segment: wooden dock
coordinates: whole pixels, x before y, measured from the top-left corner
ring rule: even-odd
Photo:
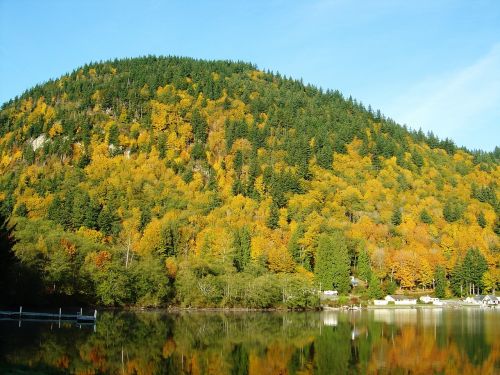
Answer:
[[[0,319],[18,320],[51,321],[75,321],[79,323],[95,323],[97,316],[97,310],[94,310],[94,315],[83,315],[83,310],[81,310],[75,314],[63,314],[61,307],[58,313],[27,312],[23,312],[22,307],[20,307],[19,311],[0,311]]]

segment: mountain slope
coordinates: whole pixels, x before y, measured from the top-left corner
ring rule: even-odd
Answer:
[[[196,306],[270,306],[280,302],[292,307],[314,304],[313,285],[348,292],[350,273],[372,284],[383,281],[387,289],[432,287],[436,266],[442,266],[453,293],[494,289],[498,283],[500,149],[492,153],[470,152],[433,136],[408,130],[336,92],[324,92],[300,82],[257,70],[250,64],[171,57],[145,57],[86,65],[70,74],[31,89],[2,107],[0,114],[0,186],[1,214],[16,224],[14,254],[40,276],[46,293],[100,303],[156,305],[169,301]],[[472,267],[469,259],[480,259]]]

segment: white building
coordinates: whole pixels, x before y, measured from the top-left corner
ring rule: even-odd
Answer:
[[[498,297],[491,295],[475,295],[477,296],[467,297],[464,301],[465,303],[482,306],[498,306],[500,303],[500,301]]]
[[[323,291],[323,293],[325,296],[338,296],[338,291],[334,290],[327,290]]]
[[[418,299],[422,302],[427,304],[428,303],[434,303],[435,301],[439,301],[439,298],[429,297],[431,296],[425,295],[427,296],[422,296]]]
[[[387,295],[384,299],[388,302],[392,302],[397,305],[416,305],[417,301],[417,299],[415,298],[411,298],[406,296],[398,295]]]

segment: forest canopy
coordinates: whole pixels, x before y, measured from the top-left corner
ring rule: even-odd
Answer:
[[[457,147],[452,141],[402,127],[379,112],[335,91],[325,91],[276,73],[259,71],[254,65],[240,62],[195,60],[190,58],[149,56],[88,64],[59,78],[34,87],[3,105],[0,114],[0,215],[10,221],[2,227],[12,238],[1,257],[30,272],[38,295],[109,305],[249,306],[262,308],[280,305],[295,308],[316,306],[318,287],[349,293],[351,275],[390,291],[394,286],[404,289],[433,288],[437,279],[446,283],[444,293],[464,294],[499,289],[500,147],[489,153]],[[17,295],[11,295],[6,303],[14,303]],[[473,267],[474,275],[463,270]]]

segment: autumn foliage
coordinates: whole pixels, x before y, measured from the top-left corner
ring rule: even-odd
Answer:
[[[198,297],[189,299],[193,304],[214,305],[251,299],[251,289],[229,290],[227,279],[237,284],[268,275],[278,285],[281,275],[309,279],[309,287],[318,286],[318,258],[323,271],[329,269],[328,260],[317,256],[321,236],[335,236],[322,242],[342,251],[338,275],[358,274],[357,260],[361,252],[368,255],[362,272],[366,280],[395,281],[402,289],[433,288],[436,266],[442,266],[447,280],[472,247],[484,257],[487,267],[484,279],[476,280],[474,287],[490,291],[498,287],[500,234],[498,186],[500,179],[499,153],[472,152],[455,146],[452,142],[401,127],[386,117],[335,91],[326,92],[294,80],[256,70],[251,64],[172,58],[144,57],[87,65],[67,75],[34,88],[2,106],[0,114],[0,211],[17,224],[15,252],[21,261],[37,266],[56,293],[75,293],[106,304],[185,302],[176,298],[176,285],[182,285]],[[165,283],[168,287],[148,289],[148,284]],[[336,281],[346,293],[350,285],[343,280]],[[279,292],[276,302],[284,302]]]

